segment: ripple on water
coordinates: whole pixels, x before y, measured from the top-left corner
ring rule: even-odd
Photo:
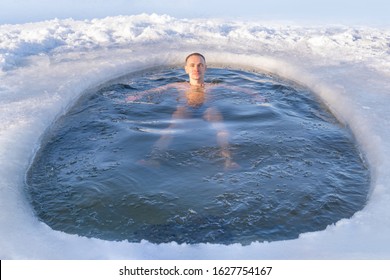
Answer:
[[[137,242],[144,239],[155,243],[174,242],[183,243],[199,243],[204,242],[228,244],[239,242],[245,244],[255,241],[270,241],[297,238],[300,233],[321,230],[343,218],[348,218],[364,207],[368,195],[369,174],[351,135],[315,98],[310,91],[300,86],[270,75],[227,69],[209,69],[208,78],[222,85],[235,85],[235,89],[219,87],[210,92],[208,101],[198,108],[189,108],[192,115],[180,120],[171,120],[183,93],[171,90],[144,95],[135,102],[126,102],[126,97],[138,95],[141,91],[173,82],[184,81],[183,70],[175,68],[124,77],[83,96],[77,104],[53,126],[46,136],[27,174],[27,191],[38,217],[54,229],[70,233],[110,240],[126,240]],[[217,109],[223,114],[224,124],[229,132],[229,149],[240,168],[226,171],[214,127],[202,117],[208,105]],[[152,147],[163,134],[174,136],[167,147],[158,151]],[[175,121],[175,129],[166,130]]]

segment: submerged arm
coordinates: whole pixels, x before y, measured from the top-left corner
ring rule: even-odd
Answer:
[[[267,99],[260,95],[253,92],[253,91],[246,88],[232,85],[220,84],[214,84],[210,87],[213,88],[218,87],[234,91],[245,93],[252,96],[253,97],[255,102],[263,103],[268,101],[267,100]]]
[[[144,95],[156,93],[161,93],[166,91],[167,90],[172,88],[179,89],[184,86],[184,83],[178,82],[174,83],[173,83],[150,89],[138,92],[132,95],[129,95],[126,99],[127,102],[132,103],[130,102],[135,102],[143,97]]]

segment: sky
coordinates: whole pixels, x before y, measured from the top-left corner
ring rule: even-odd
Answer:
[[[126,15],[132,15],[142,13],[149,13],[166,14],[179,18],[201,18],[205,17],[237,19],[260,20],[295,21],[318,23],[342,23],[381,25],[390,25],[390,18],[387,14],[390,10],[390,0],[321,0],[317,1],[309,0],[239,0],[147,0],[65,0],[0,0],[0,24],[12,24],[41,21],[56,18],[62,19],[66,18],[81,19],[103,18],[107,16]]]

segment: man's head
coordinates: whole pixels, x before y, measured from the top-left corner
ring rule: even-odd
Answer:
[[[186,61],[185,70],[188,75],[189,75],[190,83],[192,85],[200,85],[204,84],[204,77],[206,70],[206,62],[205,58],[202,54],[198,53],[192,53],[186,57]]]
[[[206,63],[206,59],[205,58],[202,54],[198,53],[193,53],[189,54],[186,58],[185,61],[187,64],[188,59],[193,56],[197,56],[201,57],[204,61],[204,63]]]

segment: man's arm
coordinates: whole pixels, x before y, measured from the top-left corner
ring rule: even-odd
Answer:
[[[211,84],[210,88],[218,88],[218,87],[227,89],[233,91],[245,93],[252,96],[254,101],[257,103],[264,103],[268,102],[267,99],[259,94],[252,92],[254,91],[247,88],[237,86],[222,84]]]
[[[150,89],[138,92],[134,94],[130,95],[126,98],[126,102],[133,103],[137,103],[137,100],[141,99],[143,96],[147,94],[160,93],[167,91],[169,89],[173,88],[178,89],[183,88],[185,87],[185,83],[181,82],[175,82],[177,83],[173,83]]]

